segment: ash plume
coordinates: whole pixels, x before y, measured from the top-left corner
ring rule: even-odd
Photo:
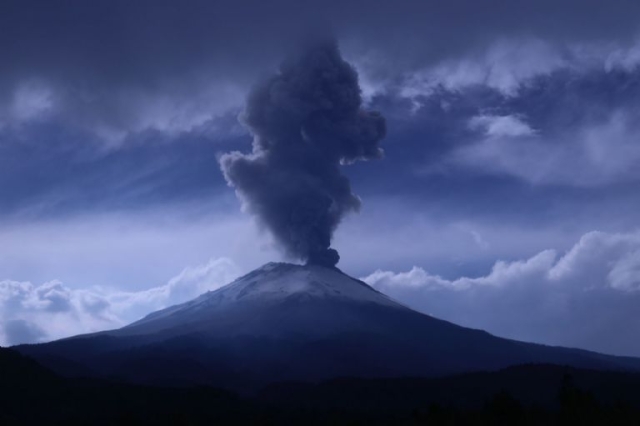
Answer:
[[[333,233],[346,213],[360,209],[360,200],[352,191],[348,178],[341,173],[341,166],[357,161],[382,158],[383,152],[379,145],[386,132],[385,120],[379,113],[363,109],[357,71],[342,58],[336,42],[327,41],[313,45],[282,63],[279,72],[255,87],[248,97],[245,112],[241,118],[254,137],[252,153],[233,152],[223,155],[220,161],[222,170],[229,185],[235,188],[245,210],[256,216],[259,222],[269,230],[287,255],[312,263],[333,267],[339,260],[338,252],[330,247]]]

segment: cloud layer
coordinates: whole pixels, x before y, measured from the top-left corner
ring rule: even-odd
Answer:
[[[588,349],[605,353],[640,356],[638,307],[640,303],[640,232],[614,234],[594,231],[586,234],[565,253],[549,249],[525,259],[496,262],[488,274],[474,278],[466,277],[451,279],[429,273],[418,266],[405,272],[377,271],[362,279],[377,289],[418,310],[467,327],[483,329],[498,335],[520,340]],[[84,333],[120,327],[158,309],[189,300],[206,291],[213,290],[229,282],[242,272],[235,262],[221,257],[196,267],[188,267],[164,285],[141,291],[125,291],[92,287],[73,289],[56,280],[37,285],[10,280],[0,281],[0,344],[5,345],[49,340]]]
[[[484,329],[500,336],[555,345],[572,346],[608,353],[640,356],[640,318],[637,313],[640,305],[640,233],[615,234],[599,232],[586,233],[567,253],[559,254],[554,250],[545,250],[527,259],[496,262],[489,274],[475,278],[463,277],[455,279],[447,279],[431,274],[419,267],[400,273],[379,270],[362,279],[379,290],[423,312],[469,327]]]
[[[51,340],[78,334],[118,328],[136,320],[151,312],[176,304],[190,300],[207,291],[214,290],[236,278],[239,274],[239,269],[230,259],[218,258],[197,267],[188,267],[164,285],[141,291],[133,292],[120,291],[103,288],[92,288],[72,289],[56,280],[37,285],[31,283],[6,280],[0,282],[0,345],[11,345]]]
[[[539,135],[523,120],[512,115],[500,116],[478,116],[471,119],[470,126],[475,129],[482,129],[482,135],[475,143],[457,148],[450,153],[445,163],[482,173],[512,176],[536,185],[557,185],[581,187],[598,187],[624,182],[637,182],[640,178],[640,171],[637,166],[640,161],[640,144],[637,139],[638,129],[638,111],[619,110],[611,112],[602,122],[583,123],[579,126],[548,134]]]
[[[366,68],[372,84],[402,81],[405,94],[424,94],[439,84],[452,89],[481,83],[509,94],[515,93],[523,81],[559,68],[596,63],[630,68],[640,58],[634,44],[639,28],[635,18],[640,12],[637,2],[620,0],[604,3],[594,0],[528,0],[521,2],[454,0],[445,5],[438,1],[351,1],[275,0],[266,5],[256,0],[190,0],[185,6],[169,0],[132,2],[119,0],[101,3],[72,0],[54,6],[45,0],[5,0],[0,18],[0,49],[5,57],[0,68],[0,115],[4,126],[18,126],[32,121],[53,120],[73,128],[86,130],[115,146],[131,135],[151,129],[175,134],[197,128],[230,108],[238,108],[251,80],[274,66],[279,57],[309,31],[334,33],[345,46],[348,57]]]

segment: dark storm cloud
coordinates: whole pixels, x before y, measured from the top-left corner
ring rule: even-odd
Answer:
[[[446,58],[477,58],[483,48],[497,40],[515,38],[515,50],[527,53],[527,44],[519,48],[517,37],[540,38],[558,45],[573,42],[627,43],[636,33],[640,2],[621,0],[609,2],[575,0],[555,1],[372,1],[270,1],[129,1],[91,2],[75,0],[54,3],[42,0],[8,0],[0,5],[0,156],[0,179],[12,183],[0,187],[1,214],[49,199],[64,209],[117,207],[202,196],[223,180],[208,166],[218,152],[244,148],[249,138],[199,135],[193,129],[230,106],[240,105],[243,97],[227,94],[224,87],[237,85],[242,93],[258,75],[270,73],[274,64],[307,27],[333,30],[347,59],[353,59],[366,74],[412,75],[412,71]],[[508,213],[525,214],[548,202],[546,190],[535,192],[509,175],[476,175],[461,167],[446,175],[416,175],[426,167],[437,167],[450,150],[478,139],[481,129],[468,129],[468,121],[477,114],[520,115],[541,133],[573,128],[592,119],[603,120],[601,111],[632,107],[638,94],[635,72],[584,74],[579,69],[552,76],[544,75],[510,99],[480,83],[474,87],[442,89],[417,95],[421,108],[412,112],[411,102],[386,92],[374,99],[372,105],[388,118],[391,144],[386,159],[374,169],[356,164],[345,171],[362,195],[404,194],[461,211],[491,214],[497,204]],[[91,142],[110,137],[121,142],[121,152],[99,152]],[[182,142],[172,147],[163,142],[170,140]],[[563,141],[553,140],[551,146],[561,145]],[[567,193],[553,198],[567,200]]]
[[[152,85],[161,82],[161,76],[192,73],[194,65],[213,66],[222,72],[242,69],[251,74],[257,60],[272,62],[274,53],[291,46],[291,36],[300,34],[310,27],[335,31],[338,36],[370,41],[369,47],[379,46],[389,54],[410,53],[413,61],[419,61],[460,48],[476,47],[479,42],[504,36],[532,35],[544,38],[573,39],[623,38],[635,35],[638,25],[634,12],[640,11],[640,5],[631,0],[616,0],[606,3],[596,0],[531,0],[516,2],[497,0],[488,1],[454,0],[444,3],[434,0],[419,2],[409,0],[347,1],[275,0],[267,4],[256,0],[190,0],[186,1],[158,0],[91,2],[76,0],[54,3],[44,0],[9,0],[3,2],[0,17],[0,44],[4,56],[13,59],[2,64],[3,73],[27,72],[31,74],[44,71],[34,67],[49,65],[47,72],[70,81],[68,76],[82,77],[84,85],[91,79],[123,84],[135,83]]]
[[[451,220],[470,216],[507,219],[522,221],[541,220],[559,214],[549,207],[559,204],[563,214],[573,214],[571,206],[619,197],[631,197],[634,188],[600,191],[598,196],[556,188],[536,188],[509,175],[471,173],[462,167],[439,174],[424,174],[421,170],[438,167],[451,151],[472,144],[482,137],[483,128],[470,128],[469,121],[480,115],[518,115],[543,136],[574,131],[585,124],[602,122],[610,112],[618,109],[633,110],[640,95],[640,80],[634,71],[580,73],[564,71],[539,77],[522,88],[516,96],[507,96],[494,89],[478,86],[457,90],[440,89],[418,99],[421,107],[413,112],[411,101],[390,94],[377,96],[370,103],[370,107],[383,113],[388,123],[388,140],[393,141],[386,149],[385,160],[373,166],[357,163],[343,170],[362,197],[401,196],[436,207]],[[25,209],[37,204],[41,214],[89,209],[111,209],[201,199],[224,190],[224,180],[218,171],[211,168],[217,153],[236,149],[246,151],[252,143],[248,134],[236,133],[237,115],[231,114],[212,122],[214,128],[223,130],[222,134],[193,132],[172,138],[158,131],[148,131],[129,137],[119,150],[97,151],[89,133],[73,132],[61,125],[43,124],[26,126],[17,134],[0,130],[0,181],[12,183],[0,186],[0,215],[23,214]],[[540,141],[557,148],[571,142],[572,138]],[[569,172],[575,161],[562,167]],[[591,176],[597,175],[598,169],[592,168]]]
[[[640,3],[633,1],[564,0],[490,1],[455,0],[444,3],[440,1],[322,1],[192,0],[184,2],[159,0],[92,2],[77,0],[54,2],[43,0],[7,0],[0,7],[0,122],[42,117],[91,130],[107,139],[121,141],[127,133],[152,128],[182,131],[240,101],[247,84],[274,65],[274,61],[310,28],[335,33],[350,57],[366,57],[370,73],[390,75],[405,73],[445,58],[473,55],[478,50],[504,38],[537,37],[557,43],[600,41],[628,42],[636,33]]]
[[[243,120],[254,136],[254,145],[252,154],[230,153],[221,157],[221,166],[230,185],[236,188],[248,211],[257,216],[260,222],[267,227],[289,255],[309,262],[333,266],[340,260],[337,251],[330,248],[332,234],[345,214],[359,209],[361,200],[352,192],[349,180],[340,172],[341,165],[357,161],[382,158],[382,151],[378,144],[386,133],[385,119],[378,113],[363,109],[357,73],[342,57],[335,42],[320,42],[312,45],[299,54],[285,61],[277,74],[255,88],[249,96]]]
[[[249,21],[263,22],[255,18],[263,14],[268,20],[269,6],[256,2],[248,16],[241,5],[233,3],[148,1],[134,2],[123,1],[103,2],[67,1],[66,2],[28,1],[4,2],[0,8],[0,50],[3,56],[0,66],[0,126],[29,118],[50,120],[92,132],[111,142],[121,142],[128,134],[150,128],[165,131],[185,131],[238,104],[243,92],[243,86],[253,80],[256,69],[263,69],[286,42],[279,30],[269,37],[270,24],[250,26]]]
[[[608,69],[597,67],[580,70],[566,67],[527,79],[515,93],[508,94],[480,83],[458,88],[433,87],[428,93],[414,96],[411,102],[402,102],[402,94],[390,93],[374,98],[370,105],[384,112],[390,123],[390,138],[395,141],[380,169],[386,169],[384,188],[397,180],[405,180],[391,190],[417,192],[417,186],[405,185],[409,175],[416,179],[416,185],[444,176],[452,185],[462,178],[464,185],[475,186],[479,171],[462,166],[449,169],[445,163],[450,153],[474,146],[486,139],[504,141],[505,148],[495,154],[508,153],[511,148],[515,157],[529,143],[539,156],[539,164],[524,155],[520,156],[521,166],[532,171],[545,165],[542,157],[548,155],[548,162],[556,168],[546,173],[550,182],[571,186],[615,185],[636,180],[639,175],[631,168],[627,168],[640,154],[640,146],[634,137],[639,112],[640,78],[637,68],[623,69]],[[522,177],[514,173],[488,173],[490,186],[497,190],[496,179]],[[502,157],[483,159],[479,157],[475,160],[499,166]],[[577,170],[590,170],[588,179]],[[556,176],[561,170],[568,175],[563,177]],[[575,180],[569,177],[570,172],[575,172]]]
[[[451,222],[471,220],[516,227],[544,226],[561,222],[564,229],[583,230],[636,228],[637,220],[627,207],[640,204],[637,190],[638,174],[636,165],[640,148],[631,118],[639,115],[640,78],[637,69],[611,70],[601,69],[587,70],[566,69],[535,77],[512,96],[480,84],[459,89],[439,88],[416,99],[420,108],[391,94],[376,97],[369,106],[383,112],[388,122],[388,143],[384,160],[373,168],[358,164],[345,170],[362,198],[387,197],[389,205],[402,199],[411,204],[411,211],[422,211],[432,219]],[[473,168],[460,163],[448,167],[445,162],[453,152],[474,146],[487,138],[485,127],[471,125],[477,117],[516,117],[535,130],[535,134],[505,138],[504,144],[513,149],[499,152],[520,167],[506,170],[500,168],[502,157],[492,157],[480,164],[478,156]],[[528,140],[534,141],[538,158],[516,154]],[[549,164],[555,166],[544,174],[548,181],[536,184],[528,178],[540,172]],[[611,122],[611,114],[622,114],[627,119]],[[611,130],[595,132],[600,128]]]

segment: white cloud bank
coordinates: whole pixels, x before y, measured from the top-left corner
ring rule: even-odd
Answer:
[[[636,70],[640,64],[640,46],[637,36],[632,43],[628,40],[604,41],[575,41],[566,43],[548,40],[539,34],[532,37],[497,38],[483,47],[467,51],[465,55],[447,56],[420,69],[412,69],[406,72],[399,71],[400,78],[397,89],[400,96],[411,99],[428,96],[439,88],[455,91],[460,91],[477,85],[493,89],[507,97],[517,97],[521,89],[531,84],[537,77],[549,75],[559,70],[566,70],[578,74],[602,70],[609,72],[617,70],[632,71]],[[360,57],[356,59],[368,79],[366,63],[375,64],[374,58]],[[375,86],[378,92],[383,92],[388,89],[382,82],[370,81],[369,85]],[[384,61],[385,57],[377,60]]]
[[[487,330],[497,335],[528,341],[583,348],[606,353],[640,356],[640,231],[614,234],[594,231],[583,235],[576,244],[565,253],[559,253],[555,250],[544,250],[526,259],[497,262],[486,276],[448,279],[415,267],[406,272],[377,271],[362,279],[377,289],[418,310],[465,326]],[[76,334],[120,327],[158,309],[189,300],[204,292],[218,288],[231,281],[242,272],[235,262],[225,258],[218,258],[200,266],[187,268],[164,285],[146,290],[126,292],[102,288],[72,289],[57,280],[34,286],[31,282],[0,281],[0,345],[51,340]]]
[[[8,280],[0,281],[0,332],[0,345],[9,345],[42,341],[56,339],[72,335],[116,328],[136,320],[153,311],[187,301],[207,291],[216,289],[236,278],[240,273],[238,266],[232,261],[226,258],[218,258],[196,267],[188,267],[164,285],[145,290],[133,292],[116,291],[103,288],[81,289],[72,289],[56,280],[37,285],[27,282],[21,282]]]
[[[529,127],[524,118],[511,115],[501,116],[478,116],[470,120],[468,127],[482,131],[481,137],[475,142],[455,149],[444,162],[446,167],[463,168],[487,174],[512,176],[535,185],[556,185],[588,188],[628,182],[637,182],[640,178],[640,169],[636,166],[640,160],[640,145],[638,141],[638,110],[613,110],[604,121],[595,123],[582,123],[576,127],[549,134],[538,132]]]
[[[554,250],[545,250],[525,260],[497,261],[488,275],[475,278],[463,277],[450,280],[431,274],[419,267],[400,273],[379,270],[362,279],[377,289],[418,310],[469,327],[484,329],[498,335],[523,340],[558,345],[578,347],[608,353],[640,356],[640,232],[617,234],[592,232],[585,234],[567,253],[559,254]]]

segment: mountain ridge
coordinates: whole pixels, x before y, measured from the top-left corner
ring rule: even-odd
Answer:
[[[363,282],[347,275],[336,267],[327,267],[316,265],[300,265],[278,262],[270,262],[238,278],[229,284],[215,290],[209,291],[188,302],[176,305],[154,312],[124,328],[134,327],[165,315],[169,315],[186,308],[193,307],[209,302],[219,296],[216,302],[237,302],[262,296],[262,302],[269,299],[285,298],[300,294],[313,297],[331,297],[344,298],[386,304],[400,308],[410,309]],[[338,277],[345,278],[341,284],[331,285],[331,280],[305,280],[300,278],[308,277],[314,273],[318,275],[331,275]],[[274,282],[270,275],[274,275],[278,278],[290,272],[293,276],[286,284],[281,281]],[[344,284],[349,282],[357,284],[362,288],[354,287],[348,292],[344,292],[345,288]],[[377,296],[376,298],[365,292],[371,292]],[[255,277],[260,277],[261,281],[254,281]]]
[[[340,270],[316,265],[295,265],[280,263],[269,263],[216,290],[205,293],[191,301],[159,311],[120,329],[69,338],[45,344],[15,347],[60,373],[112,377],[127,381],[149,383],[207,384],[237,389],[255,389],[270,383],[287,380],[318,381],[339,377],[429,377],[477,371],[492,371],[524,363],[550,363],[585,368],[640,371],[640,359],[608,356],[581,350],[532,344],[496,337],[484,331],[465,328],[410,309]]]

